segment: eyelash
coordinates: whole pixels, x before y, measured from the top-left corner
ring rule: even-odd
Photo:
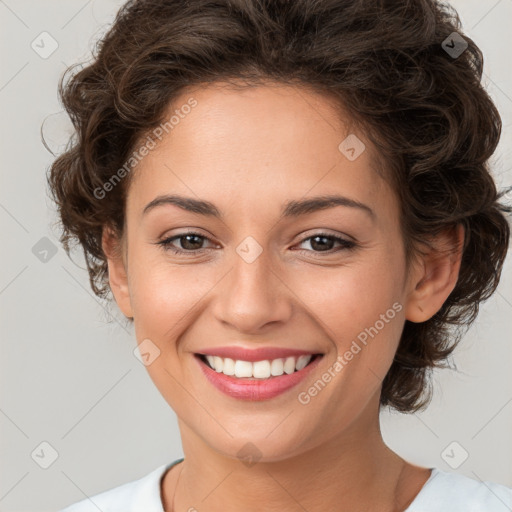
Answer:
[[[342,250],[352,250],[356,248],[357,244],[354,242],[326,233],[320,233],[309,236],[298,243],[301,244],[308,240],[318,237],[321,237],[333,240],[340,243],[342,245],[336,249],[330,249],[327,251],[314,251],[301,249],[299,253],[318,253],[320,254],[325,253],[329,255]],[[204,251],[206,249],[188,250],[177,249],[170,244],[175,240],[191,235],[211,241],[208,237],[196,232],[186,232],[157,242],[157,245],[162,246],[165,250],[177,255],[184,254],[196,254]]]

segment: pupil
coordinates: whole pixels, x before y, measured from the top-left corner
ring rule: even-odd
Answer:
[[[187,243],[189,243],[189,239],[192,238],[200,239],[198,238],[201,238],[196,235],[186,235],[182,238],[185,238],[186,242],[183,245],[184,248],[193,249],[191,250],[198,248],[194,246],[190,247],[187,247]],[[192,245],[194,245],[193,242]]]
[[[316,244],[315,240],[319,239],[324,241],[326,240],[328,241],[327,245],[331,245],[333,242],[334,241],[328,238],[329,237],[321,236],[316,236],[312,238],[311,244],[314,249]],[[319,247],[320,247],[321,250],[323,248],[325,251],[325,244],[320,243]],[[331,248],[329,247],[326,249],[328,250]]]

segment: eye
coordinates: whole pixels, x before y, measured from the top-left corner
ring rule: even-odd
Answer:
[[[188,232],[176,235],[157,242],[157,244],[163,247],[166,251],[170,251],[174,254],[187,254],[191,255],[199,252],[203,252],[208,249],[200,247],[205,240],[212,242],[209,238],[196,232]],[[309,243],[313,250],[302,250],[299,252],[314,253],[326,253],[331,254],[337,251],[354,249],[357,244],[353,241],[325,233],[319,233],[302,240],[299,244]],[[173,243],[179,240],[182,248],[177,248]],[[338,248],[332,248],[336,243],[339,244]]]
[[[323,253],[327,253],[331,254],[343,250],[350,250],[355,248],[357,244],[353,241],[325,233],[319,233],[302,240],[299,245],[306,243],[309,243],[313,250],[306,250],[305,252]],[[333,249],[333,247],[337,242],[340,246],[336,249]],[[304,252],[304,250],[300,251]]]
[[[186,232],[157,242],[157,245],[163,246],[165,250],[168,250],[175,254],[192,254],[203,251],[203,248],[197,247],[201,244],[201,240],[205,240],[212,241],[207,237],[195,232]],[[184,249],[177,248],[172,244],[176,240],[180,240],[180,243]]]

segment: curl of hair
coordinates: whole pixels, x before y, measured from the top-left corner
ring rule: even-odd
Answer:
[[[48,174],[49,189],[58,209],[62,233],[60,239],[69,255],[72,241],[83,248],[93,292],[103,298],[109,294],[108,269],[102,246],[102,228],[108,224],[119,234],[123,234],[125,201],[132,172],[101,199],[96,192],[123,166],[139,140],[162,122],[170,104],[188,87],[223,81],[257,85],[272,81],[305,87],[332,97],[373,143],[401,201],[403,234],[408,257],[434,235],[460,224],[465,228],[464,250],[458,283],[442,307],[430,320],[420,323],[405,322],[396,356],[383,382],[380,403],[406,413],[424,408],[431,398],[429,374],[435,366],[442,366],[478,312],[479,304],[496,290],[509,243],[510,229],[505,215],[511,208],[502,204],[487,163],[497,146],[502,129],[499,113],[481,83],[484,57],[474,41],[462,33],[459,15],[448,5],[431,0],[130,0],[119,11],[112,26],[94,48],[92,61],[74,74],[70,67],[59,82],[59,95],[76,131],[73,142],[52,164]],[[454,31],[462,35],[469,46],[455,59],[441,45]]]

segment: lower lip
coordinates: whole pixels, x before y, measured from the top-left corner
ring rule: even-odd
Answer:
[[[313,361],[304,368],[291,374],[284,374],[280,376],[263,379],[239,378],[228,376],[211,368],[196,355],[195,358],[197,360],[202,371],[211,384],[227,395],[234,398],[253,401],[259,401],[271,399],[291,389],[304,379],[308,374],[316,368],[322,358],[319,354]]]

